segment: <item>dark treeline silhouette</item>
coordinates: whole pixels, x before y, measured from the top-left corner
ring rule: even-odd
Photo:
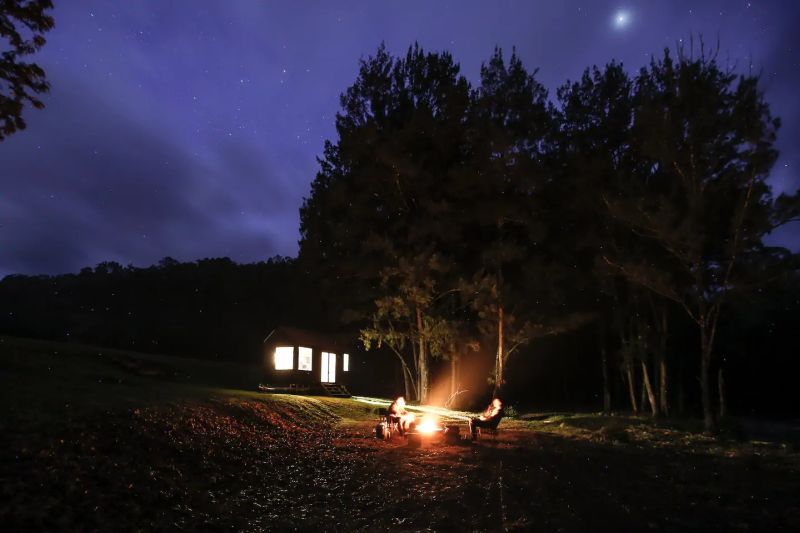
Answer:
[[[319,307],[311,304],[310,289],[303,281],[293,259],[276,257],[265,262],[239,265],[226,258],[183,263],[167,258],[148,268],[125,267],[113,262],[102,262],[94,268],[83,268],[80,273],[54,276],[6,276],[0,283],[0,331],[9,334],[49,339],[74,341],[133,350],[256,363],[261,355],[261,342],[276,324],[286,323],[316,327],[315,312]]]
[[[110,261],[74,274],[51,276],[7,275],[0,283],[0,333],[53,340],[85,343],[131,350],[254,363],[260,362],[262,339],[272,326],[283,323],[322,328],[329,326],[317,295],[295,259],[274,258],[262,263],[239,265],[226,258],[180,263],[168,258],[149,268],[124,267]],[[737,414],[796,415],[796,404],[785,400],[793,388],[800,365],[795,356],[800,346],[795,330],[800,321],[800,277],[794,276],[779,284],[772,284],[734,301],[720,334],[719,353],[724,354],[731,394],[730,410]],[[506,394],[517,404],[540,408],[599,409],[602,405],[601,369],[594,323],[574,331],[538,341],[525,355],[512,361]],[[689,323],[677,323],[669,340],[674,368],[674,415],[695,414],[699,399],[696,383],[696,369],[680,362],[691,353],[695,344]],[[629,409],[622,363],[612,348],[610,376],[614,409]],[[449,361],[435,361],[435,374],[448,375]],[[472,383],[485,382],[485,378],[477,375]],[[473,359],[483,357],[480,353],[469,354]]]

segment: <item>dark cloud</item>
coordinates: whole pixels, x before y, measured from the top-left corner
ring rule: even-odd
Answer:
[[[236,149],[225,162],[226,173],[215,173],[209,164],[188,153],[156,127],[147,127],[108,103],[103,95],[92,95],[89,87],[62,77],[58,92],[51,99],[49,113],[44,113],[36,126],[49,132],[50,138],[21,137],[10,146],[21,151],[35,153],[35,157],[9,158],[3,168],[12,186],[3,199],[10,205],[3,220],[2,237],[5,252],[0,258],[0,273],[70,271],[105,260],[115,260],[125,263],[150,263],[167,254],[187,260],[208,255],[210,242],[215,254],[238,255],[259,246],[262,255],[245,259],[252,260],[267,254],[274,243],[266,231],[236,231],[226,228],[226,220],[239,219],[246,204],[259,201],[240,190],[254,191],[245,183],[259,178],[264,186],[268,169],[246,150]],[[31,144],[36,140],[48,144],[40,148]]]

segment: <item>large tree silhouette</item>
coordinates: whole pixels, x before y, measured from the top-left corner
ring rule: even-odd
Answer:
[[[375,55],[362,61],[357,80],[341,97],[342,112],[337,115],[337,142],[327,143],[319,174],[312,185],[312,193],[302,206],[300,260],[320,281],[323,292],[341,320],[365,327],[363,338],[370,346],[385,343],[400,357],[405,376],[412,380],[416,398],[425,400],[428,390],[428,358],[431,347],[441,345],[432,336],[442,331],[435,313],[436,292],[443,289],[437,282],[432,259],[444,250],[443,243],[452,239],[449,224],[448,177],[459,162],[469,96],[468,85],[449,53],[427,53],[415,45],[399,58],[392,58],[382,45]]]
[[[0,53],[0,118],[0,141],[19,130],[25,129],[26,123],[23,117],[23,109],[27,103],[37,109],[45,106],[37,96],[50,90],[43,69],[35,63],[26,62],[25,57],[34,53],[45,44],[44,33],[50,30],[54,24],[53,18],[46,13],[53,8],[52,0],[1,0],[0,5],[0,42],[5,41],[3,48],[9,48]]]
[[[705,429],[713,431],[717,428],[712,399],[712,362],[720,318],[730,292],[759,281],[751,276],[756,272],[746,267],[775,252],[764,245],[763,238],[774,228],[796,217],[798,196],[774,199],[766,178],[778,154],[773,146],[779,121],[772,117],[758,85],[758,77],[738,76],[719,67],[713,55],[692,58],[680,50],[676,61],[668,52],[640,72],[636,82],[634,119],[631,138],[636,165],[635,175],[626,182],[627,192],[623,195],[603,195],[603,200],[611,215],[635,235],[625,245],[604,255],[605,261],[632,282],[678,304],[696,326],[699,339],[700,378]]]

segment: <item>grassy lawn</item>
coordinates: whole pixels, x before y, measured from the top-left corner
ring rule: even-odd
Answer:
[[[346,530],[615,530],[619,531],[800,530],[800,462],[793,427],[769,432],[737,422],[722,439],[709,438],[676,423],[654,423],[644,418],[567,413],[528,413],[502,422],[498,438],[452,445],[431,441],[414,450],[401,439],[375,441],[376,406],[349,399],[262,394],[253,390],[260,377],[259,369],[227,364],[0,337],[0,400],[4,406],[0,427],[6,442],[0,450],[0,529],[17,530]]]

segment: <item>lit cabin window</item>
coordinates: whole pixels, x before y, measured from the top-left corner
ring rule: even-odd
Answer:
[[[343,371],[349,371],[349,354],[345,353],[343,355]]]
[[[320,381],[324,383],[335,383],[336,379],[336,353],[322,352],[321,357],[321,368]]]
[[[299,347],[298,370],[308,371],[312,371],[312,349],[304,347]]]
[[[274,354],[274,362],[276,370],[288,370],[293,369],[293,356],[294,348],[290,346],[286,347],[276,347]]]

